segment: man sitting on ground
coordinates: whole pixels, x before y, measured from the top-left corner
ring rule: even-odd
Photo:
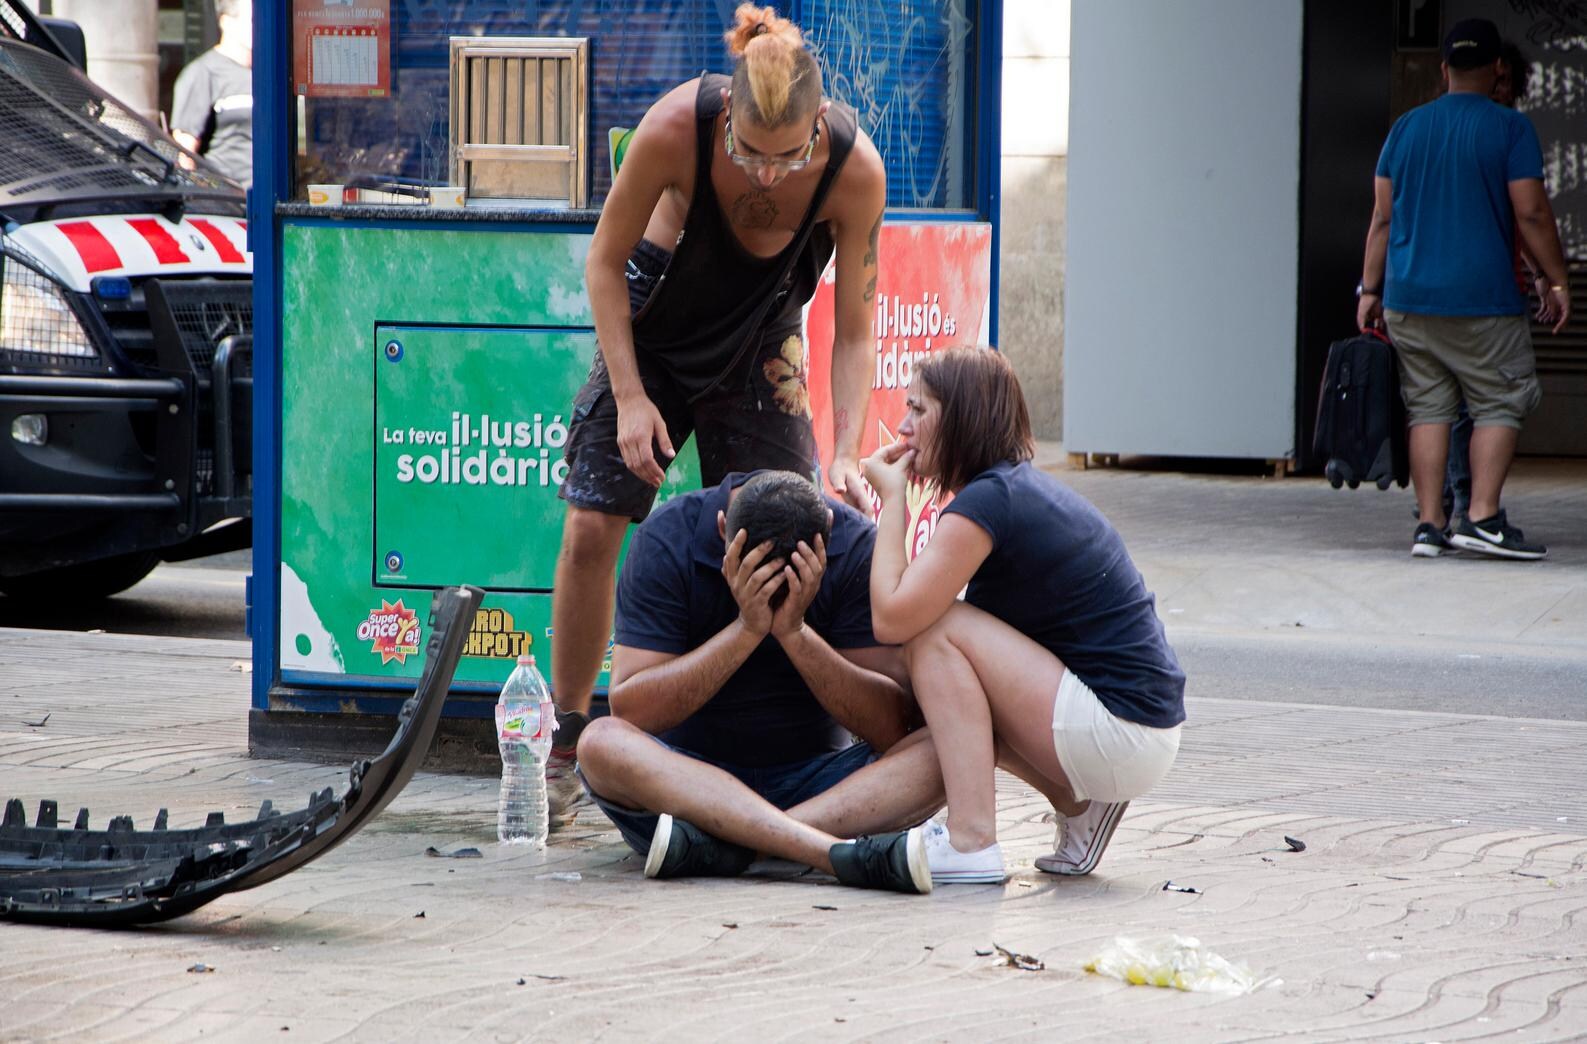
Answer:
[[[917,717],[898,650],[877,646],[869,617],[869,570],[875,531],[868,519],[835,499],[824,498],[807,478],[786,471],[728,475],[719,486],[675,498],[637,529],[618,584],[609,716],[589,723],[577,744],[579,768],[591,795],[645,860],[647,877],[730,876],[744,872],[759,852],[832,872],[843,884],[924,893],[932,889],[920,831],[907,829],[941,808],[943,793],[936,753],[924,730],[909,732]]]

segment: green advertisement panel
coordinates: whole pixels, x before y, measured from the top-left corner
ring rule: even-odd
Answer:
[[[373,573],[377,587],[431,587],[467,583],[501,591],[551,591],[563,507],[556,494],[566,472],[562,451],[568,439],[569,409],[595,351],[594,333],[548,329],[421,327],[383,324],[376,327],[374,377],[374,514]]]
[[[562,525],[561,462],[573,397],[587,375],[596,346],[582,280],[589,235],[518,228],[359,227],[337,221],[283,225],[282,479],[279,655],[283,682],[297,686],[399,684],[419,675],[431,592],[436,586],[469,582],[488,590],[455,677],[488,690],[506,678],[517,655],[532,650],[549,676],[552,578]],[[669,470],[657,502],[699,486],[698,457],[686,446]]]

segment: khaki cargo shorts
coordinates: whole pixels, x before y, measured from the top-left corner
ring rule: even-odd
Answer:
[[[1410,425],[1455,422],[1462,396],[1475,425],[1521,428],[1522,421],[1542,399],[1528,321],[1524,315],[1467,317],[1426,315],[1385,310],[1384,315],[1395,350]]]

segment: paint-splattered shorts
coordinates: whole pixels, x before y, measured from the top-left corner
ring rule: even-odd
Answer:
[[[721,387],[692,402],[659,362],[641,352],[635,353],[644,390],[664,418],[673,448],[679,451],[692,433],[698,453],[703,487],[715,486],[729,473],[771,468],[813,475],[816,453],[808,399],[804,343],[796,330],[769,333],[741,372],[723,381]],[[627,469],[617,441],[618,412],[604,360],[598,351],[586,382],[574,400],[570,432],[565,452],[568,472],[558,494],[571,505],[642,521],[652,506],[657,489]],[[628,279],[632,310],[637,311],[644,303],[666,263],[668,253],[644,241],[629,262]]]

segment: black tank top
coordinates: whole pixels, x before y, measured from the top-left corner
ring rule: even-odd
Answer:
[[[814,294],[819,279],[834,251],[831,228],[814,220],[854,144],[858,125],[852,109],[834,102],[826,113],[830,155],[808,210],[788,246],[776,256],[762,259],[746,251],[735,235],[713,188],[711,173],[716,118],[722,109],[721,91],[731,86],[730,77],[709,73],[701,76],[696,105],[697,139],[695,185],[681,235],[659,284],[632,323],[635,348],[657,359],[691,398],[700,396],[737,370],[754,348],[772,336],[782,337],[799,328],[803,306]]]

